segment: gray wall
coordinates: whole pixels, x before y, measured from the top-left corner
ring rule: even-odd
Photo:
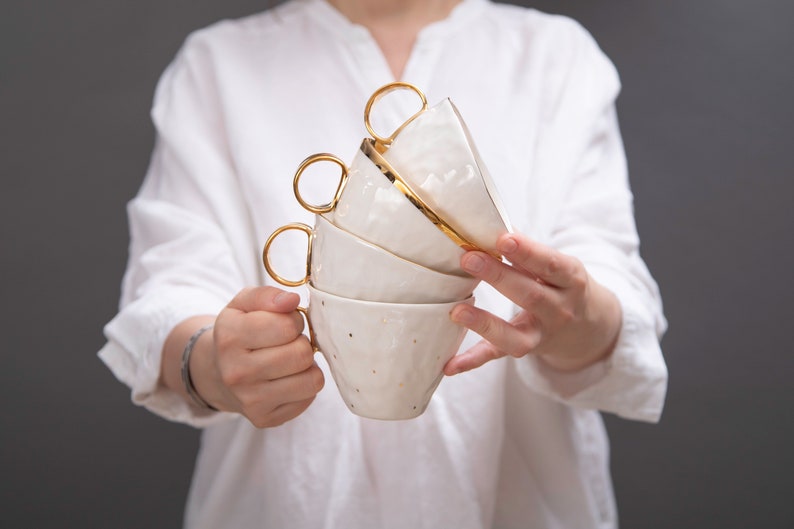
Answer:
[[[588,27],[618,66],[625,86],[619,107],[630,164],[644,255],[661,286],[671,327],[663,343],[671,375],[666,411],[660,424],[653,426],[607,418],[613,445],[613,471],[625,528],[701,528],[794,527],[794,455],[794,390],[790,329],[794,297],[791,200],[794,195],[791,153],[794,142],[793,3],[787,0],[570,0],[533,2],[533,6],[574,16]],[[198,437],[194,430],[167,422],[129,404],[128,392],[94,357],[103,342],[101,327],[114,313],[126,255],[127,236],[124,206],[141,182],[153,140],[148,110],[155,81],[190,29],[262,9],[268,2],[191,0],[153,1],[87,0],[80,2],[4,0],[0,9],[0,223],[2,250],[2,368],[0,372],[0,527],[176,527],[180,520]]]

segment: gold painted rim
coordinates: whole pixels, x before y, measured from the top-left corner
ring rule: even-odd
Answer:
[[[500,254],[482,249],[464,237],[441,217],[428,205],[423,201],[411,187],[388,162],[377,149],[376,140],[365,138],[362,143],[360,148],[365,155],[381,172],[409,201],[415,207],[440,230],[457,245],[467,251],[479,251],[487,253],[497,259],[501,260]]]

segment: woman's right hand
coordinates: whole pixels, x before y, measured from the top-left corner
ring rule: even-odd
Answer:
[[[218,315],[212,333],[213,340],[206,340],[202,349],[196,348],[191,359],[191,376],[197,391],[202,397],[219,410],[236,412],[245,416],[254,426],[261,428],[277,426],[296,417],[306,410],[324,384],[324,375],[314,360],[314,351],[307,337],[302,334],[304,326],[303,317],[296,310],[300,301],[299,295],[271,287],[255,287],[242,290]]]

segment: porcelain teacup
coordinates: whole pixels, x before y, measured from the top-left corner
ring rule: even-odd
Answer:
[[[297,286],[308,282],[319,290],[340,296],[370,301],[401,303],[439,303],[456,301],[469,297],[479,281],[470,276],[460,276],[440,273],[404,259],[375,246],[336,226],[322,215],[316,215],[314,227],[299,223],[289,224],[278,229],[269,237],[263,252],[263,259],[268,273],[279,283],[286,286]],[[302,231],[308,236],[307,265],[305,277],[292,280],[283,278],[275,271],[270,258],[272,244],[280,234],[292,230]]]
[[[381,88],[370,98],[365,111],[365,123],[374,139],[375,157],[380,154],[388,167],[420,201],[436,216],[444,221],[459,244],[480,249],[498,256],[496,242],[500,235],[512,231],[506,211],[492,178],[478,152],[470,132],[458,110],[449,98],[428,109],[424,94],[415,86],[405,83],[392,83]],[[374,103],[388,92],[402,89],[412,90],[420,96],[423,108],[410,118],[388,137],[382,137],[375,132],[369,120]]]
[[[325,357],[342,398],[350,411],[363,417],[394,420],[415,418],[424,412],[443,376],[443,365],[456,354],[466,333],[466,329],[452,322],[449,315],[453,307],[459,303],[474,303],[473,297],[460,302],[436,304],[403,304],[371,302],[336,296],[309,286],[309,305],[306,312],[313,344]]]
[[[308,211],[327,215],[335,225],[391,253],[430,269],[447,274],[466,275],[460,266],[460,259],[464,251],[440,230],[395,187],[374,163],[359,149],[348,169],[342,160],[330,154],[322,153],[308,157],[300,166],[294,177],[294,190],[297,200]],[[300,179],[308,167],[318,162],[333,162],[341,168],[340,182],[333,199],[326,204],[318,206],[307,202],[300,193]]]

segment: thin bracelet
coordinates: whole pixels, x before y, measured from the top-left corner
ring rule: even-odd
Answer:
[[[219,410],[204,400],[198,393],[193,383],[190,372],[189,365],[191,353],[195,345],[203,333],[213,328],[212,324],[199,328],[189,339],[182,354],[181,369],[181,375],[184,386],[187,393],[196,405],[200,407],[215,411]]]

